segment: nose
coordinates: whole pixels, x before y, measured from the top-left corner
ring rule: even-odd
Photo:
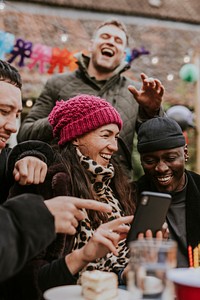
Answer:
[[[5,125],[5,129],[10,132],[12,133],[16,133],[17,131],[16,117],[11,117],[6,121]]]
[[[108,146],[108,147],[111,151],[116,152],[118,149],[118,140],[117,142],[116,138],[112,138],[110,141],[110,142]]]
[[[159,172],[164,172],[169,169],[168,168],[168,167],[166,163],[162,161],[159,161],[156,165],[155,170]]]
[[[113,45],[115,42],[115,37],[114,36],[110,36],[108,40],[107,39],[107,43]]]

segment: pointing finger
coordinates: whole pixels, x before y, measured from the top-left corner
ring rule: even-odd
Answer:
[[[80,209],[83,208],[88,209],[95,210],[103,212],[107,212],[107,213],[112,211],[112,209],[110,205],[108,204],[102,203],[95,200],[87,199],[82,199],[74,198],[74,203],[76,207]]]

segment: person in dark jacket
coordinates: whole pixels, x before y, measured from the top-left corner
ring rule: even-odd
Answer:
[[[11,134],[16,132],[16,119],[19,115],[22,109],[21,96],[21,78],[17,70],[5,61],[0,60],[0,196],[2,205],[0,205],[0,282],[4,282],[7,279],[13,276],[22,269],[25,264],[30,259],[49,245],[55,238],[57,232],[71,234],[75,234],[78,223],[84,216],[80,210],[83,208],[90,208],[106,212],[111,209],[105,204],[99,203],[93,200],[89,200],[83,203],[81,199],[70,197],[56,197],[45,202],[42,196],[31,194],[24,194],[5,201],[8,193],[8,189],[12,179],[10,174],[9,181],[6,175],[6,168],[7,156],[9,149],[5,149],[6,143]],[[47,168],[46,163],[52,162],[52,151],[49,145],[39,142],[34,141],[33,143],[27,142],[16,146],[10,153],[10,160],[7,165],[11,175],[14,169],[15,180],[22,184],[42,182],[45,177]],[[1,287],[0,289],[0,298],[1,296]]]
[[[53,158],[53,152],[50,146],[44,142],[34,141],[25,142],[18,145],[12,150],[7,147],[6,146],[11,134],[16,133],[17,131],[16,121],[22,111],[21,90],[22,83],[21,81],[21,77],[17,70],[5,61],[0,60],[0,175],[1,179],[0,192],[0,203],[2,203],[6,200],[9,187],[13,178],[21,184],[27,184],[43,182],[46,175],[47,165],[51,163]],[[7,158],[10,151],[12,151],[10,162],[7,168],[10,174],[7,178],[6,169]]]
[[[119,112],[122,118],[124,125],[118,140],[119,148],[116,157],[118,161],[125,169],[128,175],[132,177],[132,159],[133,141],[136,124],[154,116],[163,114],[160,106],[164,92],[164,88],[160,81],[152,78],[148,78],[145,74],[141,73],[142,84],[133,81],[123,75],[124,72],[130,68],[129,64],[125,62],[125,52],[128,42],[128,37],[126,28],[124,24],[117,20],[108,20],[100,25],[95,32],[90,49],[90,56],[79,53],[77,57],[78,70],[72,73],[57,74],[48,80],[41,94],[20,127],[17,137],[19,143],[20,142],[31,139],[38,139],[47,142],[51,142],[53,137],[52,133],[52,129],[47,119],[48,115],[55,105],[57,100],[68,99],[82,93],[94,95],[104,98]]]
[[[197,249],[200,242],[200,175],[186,169],[184,164],[189,159],[187,145],[181,128],[176,121],[167,117],[162,118],[154,118],[143,123],[140,127],[138,133],[138,139],[137,148],[140,154],[141,159],[141,163],[145,173],[137,182],[139,195],[144,190],[153,191],[172,194],[172,202],[167,215],[167,220],[169,231],[169,237],[175,240],[178,244],[177,267],[184,267],[192,266],[192,262],[189,258],[193,259],[193,252],[195,248]],[[188,256],[188,249],[190,254]]]

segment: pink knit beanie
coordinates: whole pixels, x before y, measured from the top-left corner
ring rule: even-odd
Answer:
[[[98,128],[104,125],[113,123],[118,125],[120,131],[122,127],[122,120],[118,112],[105,100],[93,95],[80,94],[66,101],[62,100],[61,101],[57,101],[55,106],[49,115],[48,119],[53,129],[53,136],[59,138],[58,144],[62,145],[82,135]]]

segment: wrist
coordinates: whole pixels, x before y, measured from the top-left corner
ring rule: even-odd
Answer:
[[[147,117],[151,118],[159,115],[160,109],[160,108],[153,110],[151,110],[147,108],[145,108],[144,111]]]
[[[84,268],[88,263],[88,262],[84,257],[82,247],[81,249],[77,249],[75,250],[71,253],[65,256],[65,262],[72,275],[74,275]]]

